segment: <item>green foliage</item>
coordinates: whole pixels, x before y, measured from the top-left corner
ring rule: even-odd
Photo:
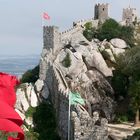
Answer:
[[[38,140],[39,134],[36,132],[34,132],[33,128],[30,128],[29,131],[25,132],[25,140]]]
[[[133,113],[137,114],[136,113],[136,111],[140,109],[140,62],[140,47],[133,47],[120,56],[117,60],[117,65],[118,63],[117,70],[119,73],[118,72],[116,77],[115,75],[115,80],[114,89],[116,89],[122,94],[123,92],[127,92],[126,93],[124,100],[126,101],[126,104],[130,105],[130,108],[133,109]],[[128,98],[129,98],[129,102],[125,100]],[[126,78],[126,82],[125,83],[125,79],[122,79],[125,77]],[[120,87],[120,92],[119,90]],[[123,75],[124,77],[122,77]]]
[[[140,81],[136,81],[135,83],[131,84],[130,88],[129,89],[129,94],[131,98],[131,104],[135,111],[136,110],[140,108]]]
[[[117,116],[116,114],[115,121],[115,122],[119,123],[128,122],[128,116],[125,114],[118,114]]]
[[[140,60],[140,47],[134,47],[130,49],[131,50],[126,51],[124,55],[120,55],[120,56],[117,61],[118,67],[118,68],[121,72],[122,73],[126,75],[131,78],[131,82],[133,79],[133,81],[138,80],[140,79],[140,62],[139,64]]]
[[[127,94],[128,84],[129,84],[128,77],[124,74],[119,71],[119,70],[115,70],[117,71],[114,71],[113,75],[114,75],[111,82],[112,84],[113,89],[114,89],[117,96],[118,97],[119,96],[123,96],[124,98]]]
[[[94,37],[97,38],[102,41],[105,39],[109,40],[108,41],[112,39],[113,38],[119,38],[125,40],[127,44],[130,44],[128,45],[133,46],[135,41],[134,40],[134,29],[132,27],[128,26],[121,26],[118,22],[113,19],[109,18],[111,19],[106,20],[96,31],[95,28],[92,27],[92,23],[86,23],[85,25],[85,29],[83,33],[83,34],[90,42]]]
[[[23,74],[21,81],[21,83],[27,83],[25,82],[31,83],[35,83],[36,81],[39,77],[39,65],[34,68],[35,69],[29,70]]]
[[[131,136],[129,136],[125,139],[122,140],[140,140],[140,129],[136,129],[138,130],[135,130],[134,134]]]
[[[71,66],[71,61],[70,54],[68,52],[67,54],[62,62],[62,65],[67,68]]]
[[[88,22],[84,25],[87,30],[93,29],[92,28],[92,22]]]
[[[25,111],[25,116],[28,117],[32,117],[35,112],[36,112],[36,108],[30,106],[26,112]]]
[[[118,22],[117,22],[113,19],[107,19],[109,20],[105,20],[107,21],[103,23],[103,24],[98,30],[97,38],[100,40],[105,40],[103,39],[112,40],[110,39],[115,38],[119,37],[120,33],[120,30],[121,28]]]
[[[17,135],[16,133],[9,133],[0,131],[0,140],[7,140],[7,139],[9,136],[14,137],[18,136]]]
[[[91,41],[95,36],[96,35],[95,28],[93,27],[91,22],[87,22],[84,26],[85,26],[85,31],[84,29],[83,34],[87,39],[87,40]]]
[[[122,26],[120,30],[120,38],[126,41],[126,43],[130,45],[131,47],[135,46],[134,43],[135,42],[134,35],[134,28],[130,26]]]
[[[39,135],[38,140],[60,140],[60,139],[57,133],[56,128],[56,121],[54,112],[55,112],[51,103],[49,102],[45,103],[43,103],[39,105],[36,109],[36,111],[33,115],[33,117],[35,128],[34,127],[35,133],[36,131]]]

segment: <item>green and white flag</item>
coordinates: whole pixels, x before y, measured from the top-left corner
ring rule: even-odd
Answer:
[[[70,92],[69,95],[69,99],[70,105],[74,105],[78,104],[85,105],[85,101],[84,100],[78,92]]]

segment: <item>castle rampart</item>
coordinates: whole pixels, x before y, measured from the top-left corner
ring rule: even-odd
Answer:
[[[132,25],[133,23],[133,22],[137,21],[137,15],[136,8],[132,8],[128,7],[130,8],[123,9],[122,21],[125,21],[126,25]]]

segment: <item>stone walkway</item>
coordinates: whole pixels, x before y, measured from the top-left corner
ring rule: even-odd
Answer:
[[[133,123],[125,123],[121,124],[108,124],[108,128],[109,134],[114,140],[121,140],[127,137],[128,136],[129,136],[133,135],[134,131],[135,130],[139,128],[140,128],[140,127],[135,127],[134,128]]]

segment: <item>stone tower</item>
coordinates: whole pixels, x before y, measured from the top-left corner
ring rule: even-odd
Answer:
[[[55,51],[58,49],[61,41],[61,37],[58,27],[54,26],[44,26],[43,29],[43,43],[44,47],[42,48],[49,50],[51,48]]]
[[[94,17],[95,21],[96,19],[100,19],[98,20],[103,23],[105,20],[109,18],[108,13],[108,5],[110,4],[106,3],[108,4],[96,4],[95,7]]]
[[[136,8],[132,8],[128,7],[130,8],[123,9],[122,22],[123,20],[126,24],[127,25],[132,25],[133,23],[133,22],[137,21],[137,15]]]
[[[57,50],[61,49],[61,35],[59,31],[58,27],[54,26],[44,26],[43,29],[43,50],[41,55],[40,64],[40,73],[39,71],[40,75],[39,76],[41,80],[45,80],[46,76],[46,74],[48,62],[53,62],[53,60],[56,55],[55,54],[59,51]],[[44,59],[45,57],[45,61]]]

